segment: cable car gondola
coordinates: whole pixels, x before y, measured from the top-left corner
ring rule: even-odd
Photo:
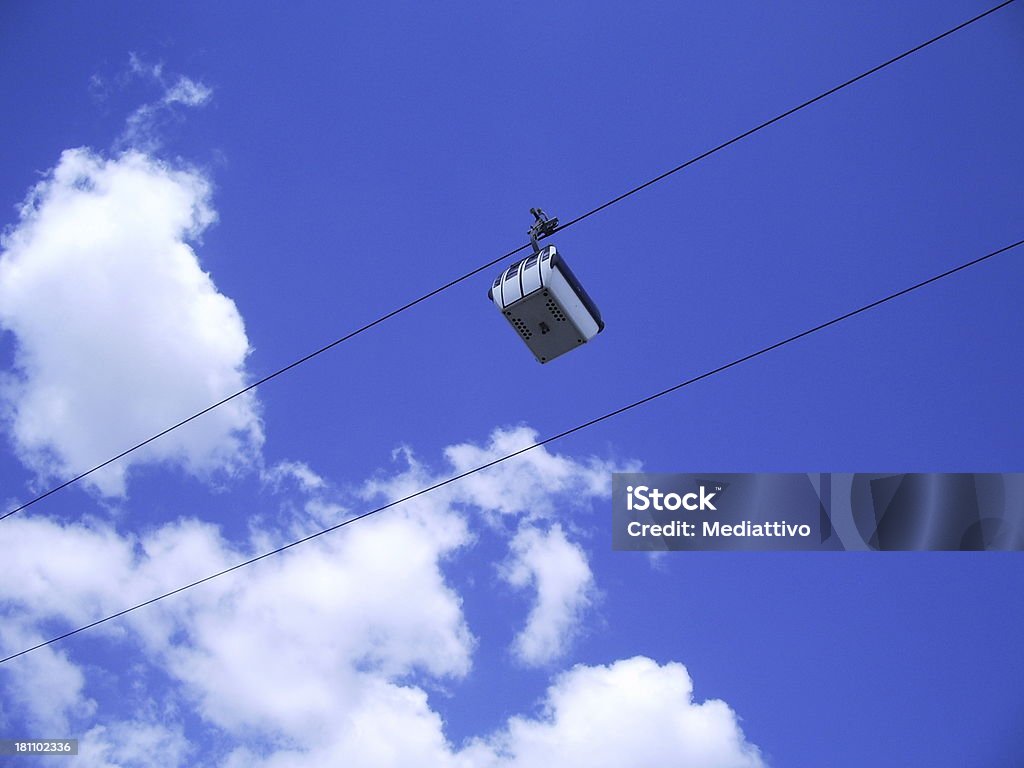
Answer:
[[[530,209],[536,220],[530,231],[534,253],[502,270],[488,291],[488,297],[522,338],[540,363],[546,363],[567,352],[584,344],[605,328],[600,312],[554,245],[540,247],[538,239],[552,233],[557,227],[557,218],[549,220],[540,209]]]

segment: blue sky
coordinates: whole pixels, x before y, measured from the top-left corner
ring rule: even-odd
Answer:
[[[1009,766],[1024,753],[1020,602],[1024,565],[1016,555],[644,555],[610,552],[610,472],[628,467],[659,471],[1020,471],[1024,265],[1016,251],[561,442],[519,462],[204,587],[0,668],[0,736],[80,737],[79,765],[420,765],[659,764],[741,766]],[[235,4],[6,5],[0,13],[2,254],[0,261],[0,356],[4,427],[0,480],[6,509],[383,313],[525,242],[531,205],[565,220],[986,9],[983,2],[884,3],[539,4],[323,4],[289,8]],[[1017,4],[553,237],[601,309],[608,328],[587,347],[540,367],[487,300],[488,271],[329,352],[101,475],[0,523],[0,649],[11,653],[529,441],[555,433],[1021,238],[1024,161],[1024,7]]]

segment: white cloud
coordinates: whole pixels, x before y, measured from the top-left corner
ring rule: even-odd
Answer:
[[[163,104],[181,104],[191,107],[197,107],[206,104],[212,96],[212,89],[200,82],[195,81],[185,76],[181,76],[166,90],[162,100]]]
[[[473,507],[486,521],[499,525],[510,521],[534,522],[564,515],[566,507],[585,508],[593,499],[610,495],[612,472],[636,471],[636,462],[615,463],[594,457],[578,459],[552,452],[545,445],[533,449],[438,489],[416,503]],[[392,500],[494,461],[535,443],[539,438],[537,431],[524,426],[495,428],[485,444],[461,443],[443,449],[447,467],[432,473],[407,447],[395,451],[394,458],[406,464],[404,471],[372,480],[365,485],[365,497]]]
[[[470,674],[475,639],[463,613],[461,597],[445,577],[446,564],[474,545],[474,494],[428,495],[102,626],[107,642],[118,644],[120,658],[148,669],[143,679],[167,681],[144,693],[199,718],[226,752],[203,754],[203,760],[230,768],[311,768],[344,760],[346,767],[521,768],[678,765],[720,768],[761,768],[756,749],[746,742],[734,714],[722,701],[694,701],[690,679],[682,665],[635,658],[595,667],[577,666],[553,681],[538,715],[511,717],[503,727],[463,745],[451,744],[430,692],[447,687],[457,706],[457,681]],[[86,622],[224,568],[261,549],[257,541],[282,541],[283,530],[266,526],[246,546],[228,543],[215,526],[193,520],[167,524],[142,536],[121,535],[107,522],[62,524],[27,514],[0,528],[0,560],[20,574],[18,580],[0,580],[3,625],[26,633]],[[99,721],[90,707],[90,676],[103,671],[73,664],[72,646],[33,653],[0,667],[3,701],[12,703],[24,674],[52,677],[53,684],[34,707],[42,711],[45,700],[82,733],[87,768],[149,768],[166,750],[165,766],[191,763],[181,717],[144,711],[127,720]],[[537,599],[522,633],[525,654],[549,655],[565,647],[594,581],[582,549],[570,541],[562,526],[537,519],[528,494],[511,504],[523,523],[513,541],[506,576],[514,583],[537,588]],[[558,484],[565,499],[594,484],[592,460],[580,462],[538,449],[529,474]],[[367,494],[399,495],[420,487],[434,475],[406,451],[407,466],[395,475],[368,483]],[[515,471],[502,479],[506,501],[518,492]],[[8,650],[17,650],[32,638],[8,639]],[[486,450],[501,445],[505,432],[497,432]]]
[[[170,79],[165,75],[162,63],[149,64],[133,52],[129,58],[129,78],[137,78],[148,81],[159,88],[160,94],[155,100],[144,104],[133,111],[126,120],[125,128],[118,140],[117,145],[123,148],[133,148],[154,152],[160,145],[159,134],[161,125],[174,115],[177,107],[195,108],[205,106],[212,97],[213,90],[202,82],[183,75]],[[94,86],[102,87],[105,81],[94,75]]]
[[[563,768],[641,768],[670,765],[679,768],[759,768],[764,764],[757,749],[745,740],[734,713],[722,700],[694,701],[691,678],[683,665],[676,663],[661,665],[646,657],[635,657],[604,666],[577,666],[557,679],[548,691],[541,718],[512,717],[504,731],[471,747],[477,765],[507,768],[541,768],[548,765]]]
[[[106,592],[110,581],[122,579],[127,573],[131,555],[131,544],[109,529],[95,530],[82,525],[62,525],[44,518],[23,516],[8,520],[0,536],[0,559],[5,565],[5,571],[18,575],[17,579],[10,578],[0,579],[0,601],[18,601],[32,607],[35,614],[41,618],[63,616],[72,621],[85,621],[93,614],[108,607],[96,597]]]
[[[85,695],[85,676],[81,669],[70,661],[64,652],[46,646],[24,658],[24,663],[12,666],[10,670],[8,696],[19,716],[35,733],[70,734],[69,723],[73,717],[87,717],[95,711],[95,703]],[[24,622],[6,616],[0,627],[0,651],[4,655],[38,644],[45,638]]]
[[[440,489],[411,503],[472,508],[488,523],[501,527],[510,521],[518,530],[510,545],[510,557],[499,573],[507,582],[518,588],[535,588],[536,596],[524,626],[515,639],[512,651],[521,663],[532,666],[547,664],[565,654],[577,633],[585,610],[596,592],[585,550],[569,541],[561,524],[548,525],[545,533],[537,525],[556,517],[564,517],[567,510],[583,509],[595,498],[609,496],[612,471],[639,471],[637,462],[616,463],[592,457],[581,460],[551,452],[547,446],[540,446]],[[489,463],[537,442],[539,433],[529,427],[495,428],[485,445],[462,443],[445,448],[444,454],[449,466],[438,474],[432,474],[405,448],[396,455],[407,463],[407,470],[392,477],[366,484],[368,497],[390,500],[401,498],[422,488]]]
[[[518,531],[511,544],[511,557],[500,570],[502,576],[510,585],[521,588],[532,587],[536,589],[536,597],[524,627],[515,638],[513,650],[522,663],[533,666],[546,664],[564,655],[572,638],[576,635],[585,608],[590,604],[595,582],[585,552],[568,540],[560,525],[555,524],[547,532],[525,526]]]
[[[639,471],[637,462],[616,463],[592,457],[579,460],[551,452],[545,445],[459,481],[448,492],[453,500],[477,506],[491,516],[514,515],[529,520],[548,518],[563,514],[567,505],[585,506],[592,498],[609,496],[612,472]],[[531,445],[539,439],[539,434],[528,426],[495,429],[485,446],[466,443],[451,446],[445,449],[445,455],[451,466],[453,474],[461,473]]]
[[[162,723],[137,719],[96,726],[79,738],[79,753],[73,764],[78,768],[175,768],[179,766],[194,764],[186,760],[190,752],[190,746],[180,725],[169,727]]]
[[[334,764],[344,755],[344,764],[353,768],[388,766],[395,768],[571,768],[662,768],[763,768],[764,763],[757,748],[746,740],[735,714],[722,700],[694,701],[688,670],[677,662],[660,665],[649,658],[637,657],[602,666],[578,666],[558,677],[547,693],[540,716],[533,718],[514,715],[499,732],[476,739],[459,749],[445,739],[442,720],[430,709],[426,695],[419,689],[381,684],[359,704],[336,718],[335,727],[317,739],[302,742],[302,746],[263,754],[254,748],[239,747],[225,763],[225,768],[303,768]]]
[[[344,532],[315,540],[295,551],[165,600],[96,630],[141,648],[147,659],[172,676],[205,719],[229,732],[243,735],[262,728],[277,737],[315,740],[334,730],[337,714],[359,710],[395,680],[418,673],[438,680],[466,675],[474,642],[462,615],[460,598],[445,582],[440,562],[469,539],[465,525],[457,515],[399,509],[387,517],[366,520]],[[0,599],[6,621],[21,627],[85,623],[228,567],[248,556],[225,542],[215,527],[192,520],[164,526],[144,537],[120,536],[106,524],[60,524],[41,518],[27,516],[10,520],[0,536],[0,559],[20,574],[17,580],[0,580]],[[61,660],[45,649],[6,664],[0,673],[18,670],[48,672],[55,689],[81,690],[53,665]],[[5,643],[5,650],[17,651],[34,641],[23,633]]]
[[[223,768],[311,768],[328,765],[343,765],[347,768],[456,768],[471,768],[474,764],[460,758],[443,735],[443,720],[430,708],[427,695],[419,688],[389,684],[378,680],[364,687],[365,694],[355,706],[336,713],[330,729],[315,739],[305,739],[292,748],[270,750],[268,754],[252,747],[243,746],[235,750],[225,762]]]
[[[295,482],[299,489],[306,493],[322,490],[326,485],[326,481],[305,463],[297,461],[281,461],[263,473],[263,479],[277,490],[281,489],[289,482]]]
[[[246,383],[244,364],[249,348],[242,319],[233,302],[219,292],[190,245],[215,218],[207,180],[199,172],[176,169],[137,152],[106,160],[84,149],[65,150],[57,167],[34,190],[22,208],[19,223],[0,240],[0,326],[16,336],[15,372],[5,378],[3,394],[13,441],[20,458],[46,480],[82,471],[239,389]],[[105,495],[124,495],[126,472],[134,465],[170,462],[200,476],[245,467],[258,453],[263,437],[254,395],[240,397],[85,480]]]
[[[308,768],[336,763],[342,755],[346,766],[357,768],[387,766],[394,768],[588,768],[662,768],[764,768],[758,748],[747,741],[732,710],[722,700],[695,701],[687,668],[677,663],[660,664],[646,657],[635,657],[603,666],[578,666],[558,677],[548,691],[539,717],[513,716],[500,731],[457,748],[445,739],[442,720],[429,707],[426,695],[420,689],[383,685],[337,719],[333,730],[298,747],[266,753],[240,746],[225,763],[225,768]]]
[[[339,714],[360,709],[378,686],[419,671],[433,678],[460,677],[468,673],[473,640],[463,618],[459,596],[445,583],[439,560],[465,541],[466,530],[456,516],[433,517],[395,509],[396,514],[363,521],[341,533],[306,544],[299,551],[256,566],[225,590],[215,606],[193,613],[182,625],[182,640],[164,649],[169,671],[187,685],[205,718],[236,734],[258,727],[302,741],[315,740],[334,730]]]

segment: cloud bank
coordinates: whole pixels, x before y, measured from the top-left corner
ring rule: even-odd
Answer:
[[[762,768],[758,750],[745,739],[734,712],[724,702],[695,700],[690,676],[682,665],[638,657],[597,665],[577,665],[554,678],[533,714],[514,715],[494,730],[458,745],[449,739],[435,696],[458,696],[458,683],[473,673],[474,652],[486,627],[470,627],[448,570],[472,557],[478,529],[514,517],[517,526],[503,576],[537,593],[513,649],[527,661],[551,660],[567,650],[593,580],[585,551],[560,524],[540,517],[514,479],[520,471],[562,488],[550,495],[551,510],[582,504],[578,489],[593,487],[600,461],[554,454],[541,447],[490,478],[500,498],[476,497],[477,488],[430,494],[101,627],[93,633],[117,650],[118,665],[152,670],[144,679],[166,678],[168,684],[140,686],[138,705],[128,714],[97,705],[101,669],[76,661],[74,644],[53,646],[0,667],[5,702],[12,702],[22,689],[19,711],[45,713],[54,726],[81,727],[83,767],[150,766],[157,748],[168,767],[197,764],[188,746],[189,717],[218,734],[204,763],[229,768],[302,768],[344,762],[346,766],[542,768],[549,766],[656,766]],[[187,518],[140,535],[120,533],[109,522],[62,523],[31,515],[10,519],[0,533],[0,559],[21,576],[0,582],[1,650],[14,652],[58,627],[84,623],[238,562],[285,536],[304,516],[297,497],[323,516],[363,507],[368,499],[404,493],[452,470],[451,463],[435,474],[407,450],[402,467],[367,483],[354,499],[331,498],[329,484],[307,466],[285,461],[276,474],[297,478],[280,490],[288,509],[273,523],[254,530],[249,542],[229,542],[216,526]],[[533,437],[529,429],[497,430],[484,445],[463,444],[446,452],[449,462],[461,451],[480,455]],[[19,688],[25,674],[46,675],[55,685]]]

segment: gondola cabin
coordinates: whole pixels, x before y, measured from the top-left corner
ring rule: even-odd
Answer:
[[[546,363],[567,352],[586,343],[604,328],[600,312],[559,253],[554,245],[547,245],[528,257],[511,265],[500,274],[489,289],[488,296],[524,341],[540,363]]]

